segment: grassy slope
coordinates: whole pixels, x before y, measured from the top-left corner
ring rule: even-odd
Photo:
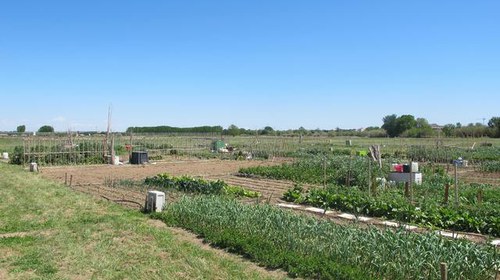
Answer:
[[[0,164],[0,263],[0,279],[139,279],[149,277],[148,279],[247,279],[280,278],[284,275],[277,272],[268,272],[238,258],[209,249],[186,240],[185,236],[180,236],[170,229],[154,226],[147,217],[137,212],[103,201],[96,201],[85,195],[73,192],[60,185],[46,181],[35,174],[31,174],[16,167]]]

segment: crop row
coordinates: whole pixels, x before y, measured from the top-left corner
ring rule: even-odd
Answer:
[[[330,184],[368,186],[368,173],[374,177],[384,172],[376,166],[368,161],[367,157],[353,156],[317,156],[300,159],[292,163],[285,163],[281,165],[271,166],[261,166],[242,168],[238,171],[242,174],[262,176],[268,178],[282,180],[289,180],[302,183],[321,184]],[[385,170],[389,167],[384,166]]]
[[[380,230],[375,228],[361,229],[354,225],[344,226],[300,215],[268,205],[247,205],[234,200],[211,196],[198,196],[196,197],[185,197],[167,207],[166,211],[155,216],[171,225],[186,228],[200,235],[208,242],[246,256],[267,267],[284,269],[293,277],[302,277],[318,279],[440,279],[439,263],[444,262],[448,264],[448,275],[450,279],[493,279],[495,265],[500,265],[500,260],[494,249],[462,240],[446,240],[434,234],[416,234],[403,231]]]
[[[479,167],[479,170],[483,172],[500,172],[500,160],[495,160],[497,161],[486,161],[481,163]]]
[[[299,185],[287,191],[283,197],[286,201],[311,205],[323,208],[335,209],[361,215],[380,217],[397,220],[403,222],[460,231],[475,232],[496,236],[500,236],[500,203],[498,190],[486,187],[478,189],[471,187],[461,191],[460,197],[461,207],[453,207],[453,201],[443,205],[444,194],[438,194],[436,185],[415,188],[415,199],[411,203],[402,191],[395,188],[388,189],[375,196],[354,187],[348,188],[331,185],[326,188],[315,188],[304,191]]]
[[[183,192],[189,193],[218,195],[225,194],[236,197],[244,197],[255,198],[260,196],[260,193],[248,190],[238,186],[232,186],[220,180],[214,181],[210,181],[197,178],[193,178],[188,176],[176,177],[171,176],[166,173],[160,174],[153,177],[149,177],[145,179],[145,184],[169,189],[174,189]]]
[[[406,154],[407,158],[411,159],[415,161],[425,162],[448,163],[460,157],[471,162],[479,162],[495,160],[500,160],[500,147],[478,147],[474,149],[467,149],[454,147],[428,146],[424,146],[412,145],[414,146],[409,146]]]

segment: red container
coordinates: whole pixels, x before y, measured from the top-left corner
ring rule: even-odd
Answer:
[[[402,173],[403,171],[403,164],[397,164],[395,167],[396,172]]]

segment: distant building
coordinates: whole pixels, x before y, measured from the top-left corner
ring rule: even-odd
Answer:
[[[430,124],[430,125],[433,130],[440,131],[443,129],[443,126],[436,124]]]

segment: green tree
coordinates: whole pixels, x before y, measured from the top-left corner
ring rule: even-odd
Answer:
[[[389,137],[395,137],[399,135],[397,128],[397,120],[398,118],[396,114],[391,114],[393,115],[388,115],[383,118],[383,123],[382,127],[387,133]]]
[[[414,116],[410,115],[403,115],[398,117],[394,113],[393,115],[389,115],[383,118],[383,123],[382,128],[386,130],[387,134],[391,137],[396,137],[401,135],[405,132],[411,129],[416,127],[417,123]]]
[[[406,131],[415,127],[416,127],[417,123],[413,115],[401,115],[397,120],[397,129],[398,135],[400,135]]]
[[[228,133],[229,135],[234,136],[240,135],[241,131],[236,125],[232,124],[228,127]]]
[[[268,135],[273,133],[274,131],[274,129],[272,127],[268,126],[266,126],[261,132],[260,134],[263,135]]]
[[[54,128],[52,126],[48,125],[43,125],[45,126],[40,127],[38,131],[38,132],[43,133],[50,133],[54,132]]]
[[[411,137],[419,138],[430,137],[434,135],[434,131],[433,129],[425,118],[417,118],[415,121],[415,126],[405,131],[406,136]]]
[[[447,124],[443,126],[442,130],[445,136],[447,137],[451,137],[455,135],[455,131],[456,127],[454,124]]]
[[[20,133],[24,133],[26,131],[26,127],[25,125],[21,125],[17,127],[17,132]]]
[[[493,137],[500,137],[500,117],[493,117],[488,121],[488,125],[493,131]]]

